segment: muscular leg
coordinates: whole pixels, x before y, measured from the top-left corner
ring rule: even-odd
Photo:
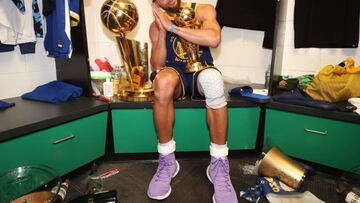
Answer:
[[[206,112],[207,122],[210,132],[211,142],[215,144],[222,145],[226,144],[227,137],[228,117],[228,113],[226,105],[226,100],[224,94],[224,87],[222,77],[219,71],[215,69],[208,69],[201,71],[198,77],[197,86],[200,94],[206,97],[206,107],[207,105]]]
[[[179,97],[181,93],[181,86],[179,77],[176,72],[170,69],[166,69],[159,72],[155,79],[154,85],[155,97],[154,96],[153,113],[154,121],[159,143],[167,143],[172,139],[173,135],[174,112],[173,99]]]
[[[222,145],[226,144],[227,136],[228,118],[228,114],[227,105],[223,107],[218,109],[214,109],[208,108],[206,110],[207,121],[209,128],[210,132],[210,136],[211,142],[220,145]]]
[[[174,110],[173,103],[173,99],[179,97],[181,93],[181,86],[179,76],[171,69],[166,69],[159,72],[155,79],[154,83],[155,97],[154,96],[153,113],[154,121],[157,132],[158,140],[159,141],[158,146],[159,158],[158,167],[155,174],[150,182],[147,193],[150,198],[158,200],[162,200],[168,197],[171,192],[171,181],[177,174],[180,168],[179,163],[176,161],[174,152],[175,150],[175,142],[172,138],[173,136]]]
[[[207,111],[206,109],[207,121],[209,127],[211,140],[210,149],[211,160],[207,170],[207,176],[214,186],[213,202],[232,203],[238,202],[236,193],[230,179],[230,171],[227,157],[228,153],[227,140],[228,115],[226,99],[224,95],[224,87],[221,74],[216,69],[206,69],[199,74],[197,86],[199,90],[199,93],[204,95],[206,99]]]

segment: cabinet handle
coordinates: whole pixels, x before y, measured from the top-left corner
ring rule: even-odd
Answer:
[[[314,134],[327,135],[327,131],[321,131],[313,130],[305,128],[304,130],[307,132],[314,133]]]
[[[68,136],[60,139],[53,142],[53,144],[58,144],[62,142],[67,141],[67,140],[75,138],[75,135],[72,134]]]

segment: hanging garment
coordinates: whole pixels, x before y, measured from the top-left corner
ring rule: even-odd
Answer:
[[[23,13],[25,12],[25,7],[24,0],[12,0],[13,2],[22,14]]]
[[[35,48],[36,42],[34,41],[22,43],[23,42],[18,43],[18,40],[15,41],[19,44],[16,44],[12,43],[8,44],[5,44],[10,42],[9,41],[2,39],[4,43],[0,43],[0,52],[7,52],[14,51],[14,46],[19,45],[21,54],[24,54],[35,53]],[[33,30],[35,34],[36,37],[43,37],[43,33],[42,22],[37,0],[32,0],[32,6],[27,10],[32,10],[33,24]],[[14,32],[14,38],[17,32],[14,28],[13,34]],[[27,13],[26,16],[30,16]],[[4,26],[2,30],[5,30]],[[22,15],[24,14],[20,14],[20,16]],[[20,2],[22,1],[17,1]],[[8,30],[10,29],[5,29]]]
[[[79,20],[79,0],[56,0],[56,10],[50,13],[46,18],[47,31],[44,42],[45,49],[50,57],[70,58],[72,54],[71,37],[71,28],[70,15],[73,16]]]
[[[307,48],[311,47],[326,48],[354,48],[358,47],[359,35],[359,20],[360,0],[296,0],[295,3],[294,18],[295,48]]]
[[[2,44],[13,45],[31,42],[35,42],[36,40],[34,29],[33,15],[32,10],[32,0],[24,0],[25,6],[27,8],[24,13],[24,14],[20,12],[13,2],[6,0],[2,0],[0,3],[0,41]]]
[[[271,49],[273,48],[274,29],[275,23],[275,19],[277,0],[237,0],[233,1],[229,0],[218,0],[216,7],[217,15],[217,20],[222,28],[223,26],[239,28],[248,29],[254,30],[265,31],[265,34],[263,43],[263,47]]]
[[[0,52],[10,52],[15,50],[15,45],[11,45],[1,44],[0,42]]]
[[[78,26],[78,25],[80,21],[79,10],[80,12],[80,5],[79,0],[70,0],[70,23],[71,27],[75,27]]]
[[[42,5],[43,9],[42,12],[44,16],[48,16],[50,13],[56,9],[56,4],[55,0],[42,0]]]
[[[330,65],[324,67],[314,79],[310,86],[306,89],[306,93],[316,100],[321,101],[333,102],[344,101],[350,98],[355,97],[360,97],[360,66],[355,68],[355,62],[351,59],[347,59],[343,66],[339,65],[334,66]]]
[[[32,5],[33,14],[34,22],[34,28],[36,37],[43,37],[43,28],[42,23],[41,16],[39,8],[37,1],[38,0],[33,0]]]

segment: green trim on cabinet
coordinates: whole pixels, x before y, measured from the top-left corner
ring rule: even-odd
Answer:
[[[360,149],[359,145],[360,141],[360,125],[346,122],[327,119],[299,114],[280,111],[279,110],[267,109],[264,140],[264,148],[268,148],[272,146],[277,146],[285,153],[291,156],[336,168],[360,174]]]
[[[152,109],[130,109],[122,110],[118,110],[112,110],[112,116],[115,153],[132,153],[157,152],[157,139],[153,121]],[[177,151],[208,151],[210,142],[209,133],[206,123],[206,109],[187,109],[175,109],[174,138],[177,144]],[[260,108],[255,107],[249,108],[229,108],[229,118],[228,141],[228,145],[230,149],[238,150],[243,149],[255,149],[260,112]]]
[[[96,159],[105,154],[105,146],[107,119],[107,112],[103,112],[98,114],[86,117],[50,128],[33,133],[14,139],[1,143],[0,144],[0,154],[2,154],[0,161],[0,172],[4,172],[12,168],[19,166],[35,164],[43,164],[51,167],[58,171],[61,176],[91,161]],[[54,144],[57,140],[59,144]]]

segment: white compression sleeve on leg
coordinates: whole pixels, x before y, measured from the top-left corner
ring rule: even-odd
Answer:
[[[198,89],[200,94],[206,97],[206,105],[210,108],[214,109],[218,109],[223,107],[227,105],[226,99],[224,93],[224,84],[223,79],[221,73],[217,70],[212,68],[208,68],[200,72],[198,77],[197,84]]]

